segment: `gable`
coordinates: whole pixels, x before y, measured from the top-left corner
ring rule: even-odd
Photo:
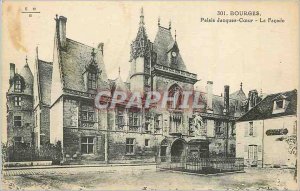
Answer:
[[[237,120],[238,121],[248,121],[266,119],[283,116],[290,115],[296,115],[297,111],[297,90],[294,90],[290,91],[273,94],[271,94],[267,96],[260,102],[254,107],[250,110],[244,115]],[[274,108],[274,101],[281,95],[285,96],[288,101],[289,99],[289,102],[283,112],[276,113],[273,112]]]

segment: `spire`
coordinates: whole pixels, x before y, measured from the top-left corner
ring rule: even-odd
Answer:
[[[175,31],[175,42],[176,40],[177,34],[176,33],[176,29]]]
[[[144,25],[144,16],[143,7],[141,7],[140,21],[140,25]]]
[[[241,81],[240,86],[240,90],[242,90],[243,83]]]
[[[158,26],[160,26],[160,17],[158,17]]]
[[[96,64],[95,58],[96,52],[95,54],[95,50],[93,47],[91,54],[92,59],[91,57],[91,63],[94,64]]]
[[[119,69],[118,72],[120,78],[120,67],[119,65]]]
[[[169,22],[169,31],[171,28],[171,19]]]
[[[144,20],[144,15],[143,8],[142,6],[141,11],[139,27],[136,38],[135,39],[132,43],[131,45],[130,60],[134,59],[140,56],[144,56],[146,51],[148,47],[148,38],[146,32]]]
[[[26,61],[26,65],[28,65],[28,59],[27,54],[25,59]]]

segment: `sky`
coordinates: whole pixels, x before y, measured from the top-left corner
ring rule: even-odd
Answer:
[[[298,65],[299,57],[298,36],[299,32],[298,7],[295,1],[288,1],[284,2],[276,1],[255,2],[251,1],[241,2],[232,2],[228,1],[220,2],[215,1],[163,2],[156,1],[148,2],[135,2],[131,1],[111,2],[88,1],[84,2],[75,1],[55,2],[41,2],[33,1],[11,2],[5,1],[3,5],[2,30],[2,60],[1,64],[2,90],[4,94],[8,89],[9,69],[9,63],[15,63],[18,71],[24,66],[26,55],[31,69],[34,73],[35,48],[39,48],[39,58],[46,61],[53,61],[53,51],[55,23],[54,19],[56,14],[67,17],[67,37],[85,44],[96,47],[100,42],[104,42],[104,61],[108,76],[112,79],[116,78],[120,66],[122,79],[126,79],[129,71],[130,43],[136,36],[139,22],[140,8],[144,7],[145,25],[149,39],[153,42],[158,29],[158,16],[162,26],[168,27],[171,20],[172,26],[172,35],[177,30],[177,42],[183,59],[189,71],[197,74],[199,81],[195,86],[204,92],[207,80],[214,81],[213,90],[214,94],[220,95],[223,91],[224,85],[229,85],[231,93],[239,89],[243,81],[243,91],[247,94],[249,90],[256,89],[266,94],[295,89],[298,85]],[[219,10],[260,11],[262,18],[283,18],[285,23],[236,23],[232,24],[220,23],[208,23],[200,22],[200,18],[216,18]],[[29,11],[34,8],[41,13],[30,16],[21,13],[26,7]],[[5,111],[6,96],[2,96],[1,110]]]

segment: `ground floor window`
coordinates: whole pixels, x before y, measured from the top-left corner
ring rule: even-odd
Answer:
[[[134,154],[134,143],[135,139],[133,138],[127,138],[126,141],[126,154]]]
[[[255,162],[258,158],[258,153],[257,155],[258,150],[257,149],[257,145],[249,145],[248,148],[248,159],[253,160],[255,160]]]
[[[149,142],[150,140],[149,139],[145,139],[145,146],[148,147],[149,146]]]
[[[82,154],[92,154],[94,149],[94,138],[92,137],[82,137],[81,140],[81,150]]]
[[[21,127],[22,125],[22,117],[20,116],[14,116],[14,126],[17,127]]]
[[[14,144],[15,146],[19,146],[22,145],[23,141],[23,138],[21,137],[14,137]]]

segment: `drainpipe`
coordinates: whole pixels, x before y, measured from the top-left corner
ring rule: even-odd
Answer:
[[[105,156],[104,154],[105,158],[105,163],[108,164],[109,163],[108,150],[108,144],[109,140],[108,142],[108,136],[109,132],[108,125],[109,125],[107,121],[106,127],[105,138]],[[106,115],[108,116],[108,112],[109,112],[107,109]],[[107,118],[108,120],[108,117]]]
[[[265,135],[264,131],[265,133],[264,126],[264,119],[263,122],[263,129],[262,142],[262,169],[264,166],[264,133]]]

